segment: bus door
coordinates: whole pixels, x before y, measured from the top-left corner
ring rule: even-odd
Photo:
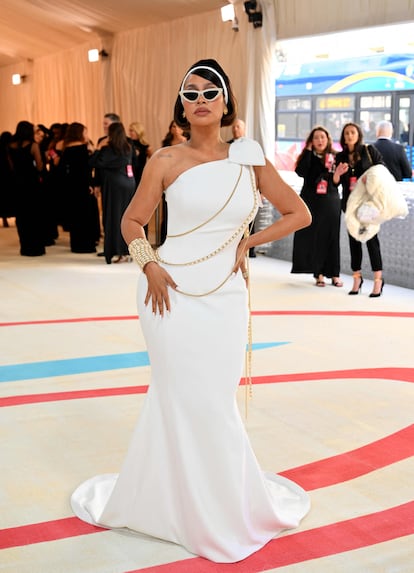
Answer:
[[[414,94],[405,92],[396,94],[396,116],[393,122],[394,128],[394,135],[395,139],[405,146],[410,163],[414,167],[414,155],[413,151],[414,139]]]

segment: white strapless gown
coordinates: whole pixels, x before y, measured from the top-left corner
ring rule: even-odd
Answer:
[[[309,509],[309,497],[303,489],[281,476],[263,473],[252,450],[237,406],[235,394],[243,371],[248,319],[247,290],[240,272],[226,280],[234,264],[236,248],[248,219],[253,217],[257,208],[257,192],[253,189],[249,164],[264,164],[264,158],[258,143],[243,138],[231,144],[228,159],[201,164],[181,174],[167,190],[169,237],[159,251],[161,262],[174,278],[181,292],[171,292],[172,310],[167,317],[153,316],[151,306],[145,307],[146,277],[141,273],[138,289],[138,310],[151,364],[151,381],[142,411],[120,473],[97,476],[81,484],[72,495],[71,502],[74,513],[84,521],[108,528],[126,528],[184,546],[188,551],[216,562],[237,562],[258,550],[282,530],[296,527]],[[204,259],[194,265],[178,264]]]

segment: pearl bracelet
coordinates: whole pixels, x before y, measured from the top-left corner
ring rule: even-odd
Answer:
[[[157,262],[157,259],[155,253],[150,244],[146,239],[142,238],[136,238],[129,244],[128,249],[131,256],[143,270],[146,264],[150,262]]]

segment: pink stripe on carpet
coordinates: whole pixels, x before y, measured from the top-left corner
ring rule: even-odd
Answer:
[[[221,564],[213,563],[199,557],[134,570],[127,573],[222,573],[226,572],[245,573],[256,573],[341,553],[363,548],[394,539],[414,534],[414,501],[386,510],[313,529],[288,535],[274,539],[262,549],[241,562],[229,564]]]
[[[122,395],[137,394],[145,393],[148,388],[147,384],[144,386],[136,386],[113,388],[108,388],[72,391],[53,393],[36,394],[28,395],[19,395],[0,398],[0,407],[16,406],[21,405],[57,401],[61,401],[91,398],[95,398]]]
[[[414,318],[414,312],[369,311],[338,311],[316,310],[304,311],[306,310],[261,310],[259,311],[252,311],[252,316],[281,316],[285,315],[300,316],[356,316],[410,318]],[[126,320],[135,320],[140,318],[136,315],[130,316],[89,317],[61,319],[22,321],[0,322],[0,327],[38,325],[75,323],[80,322],[115,321]]]
[[[284,471],[278,473],[296,482],[308,491],[329,486],[356,478],[405,459],[414,456],[414,424],[391,435],[351,451]]]
[[[414,534],[414,502],[407,503],[385,510],[301,532],[293,533],[274,539],[259,551],[241,562],[232,564],[217,564],[198,557],[132,571],[127,573],[188,573],[220,572],[226,570],[241,573],[252,573],[323,557],[368,546],[409,535]],[[101,532],[108,530],[87,524],[75,517],[0,530],[0,549],[27,545]]]
[[[0,530],[0,549],[4,549],[12,547],[23,546],[88,534],[101,532],[106,530],[86,523],[75,517],[61,519],[9,528]]]
[[[98,317],[82,317],[78,318],[58,319],[43,320],[27,321],[5,322],[0,323],[0,327],[16,326],[37,325],[60,324],[72,323],[87,322],[110,321],[132,320],[136,320],[139,318],[136,314],[132,316],[120,316]]]
[[[414,368],[382,367],[384,368],[369,368],[315,372],[294,373],[288,374],[272,375],[253,377],[253,384],[280,383],[311,380],[340,379],[353,378],[351,379],[364,378],[373,378],[395,380],[399,380],[409,382],[414,382]],[[245,377],[241,381],[245,383]]]
[[[377,311],[340,311],[318,310],[269,310],[262,310],[260,311],[252,311],[252,316],[276,316],[280,315],[305,316],[340,316],[383,317],[410,318],[414,318],[414,312]]]

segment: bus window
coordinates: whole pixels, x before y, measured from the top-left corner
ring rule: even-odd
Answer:
[[[284,113],[283,114],[279,114],[276,129],[277,138],[301,139],[305,139],[309,133],[311,128],[311,118],[310,114]]]
[[[334,142],[339,141],[343,125],[346,123],[355,121],[354,113],[355,105],[355,96],[350,94],[346,94],[326,95],[316,96],[315,116],[316,124],[324,126],[329,132]]]
[[[306,137],[310,130],[311,120],[311,98],[307,97],[294,97],[276,100],[277,117],[276,132],[277,138],[302,139]]]
[[[321,125],[325,127],[329,132],[333,141],[335,142],[339,142],[343,126],[344,125],[349,122],[354,122],[354,116],[353,112],[316,112],[316,125]]]
[[[360,108],[359,123],[363,131],[365,141],[370,142],[374,142],[376,139],[376,124],[383,120],[391,121],[392,116],[391,112],[392,102],[392,98],[390,94],[374,94],[370,95],[361,95],[360,100]]]
[[[361,96],[360,105],[361,109],[372,108],[386,108],[391,109],[391,95],[372,95],[370,96]]]
[[[364,141],[373,143],[376,139],[376,126],[379,122],[384,120],[391,121],[391,112],[387,110],[375,111],[361,110],[360,115],[359,124],[361,127],[364,134]]]
[[[355,96],[346,94],[347,95],[340,94],[336,95],[328,95],[318,96],[316,99],[316,109],[319,111],[344,110],[353,110],[355,106]]]
[[[277,100],[277,106],[279,112],[305,111],[311,111],[311,98],[286,98],[282,100]]]

